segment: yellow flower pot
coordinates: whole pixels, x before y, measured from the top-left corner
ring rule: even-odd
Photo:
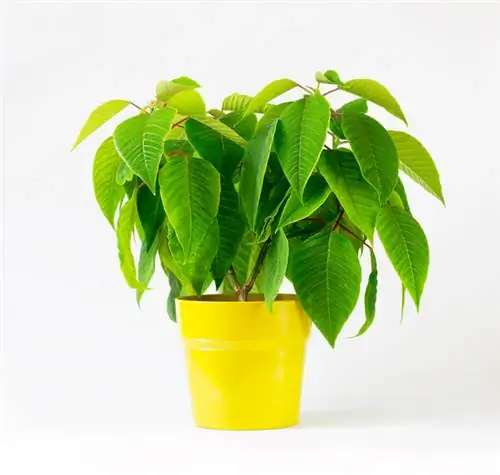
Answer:
[[[181,334],[184,341],[194,420],[199,427],[215,429],[242,430],[282,428],[298,424],[305,348],[311,325],[310,321],[293,295],[280,295],[274,303],[272,313],[268,310],[261,297],[251,295],[248,302],[238,302],[233,297],[221,295],[208,295],[201,298],[181,298],[176,300]]]

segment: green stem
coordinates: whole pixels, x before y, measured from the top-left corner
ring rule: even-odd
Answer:
[[[239,295],[239,301],[247,301],[248,295],[252,289],[260,272],[268,252],[271,240],[267,240],[262,246],[260,250],[251,274],[248,280],[241,288]]]

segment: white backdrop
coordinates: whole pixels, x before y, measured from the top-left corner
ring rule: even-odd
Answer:
[[[239,473],[249,467],[277,474],[290,461],[289,473],[306,473],[317,462],[316,473],[359,473],[391,473],[404,463],[406,473],[458,473],[498,473],[500,446],[500,327],[498,238],[500,197],[500,9],[499,5],[194,4],[55,4],[26,4],[9,7],[6,24],[4,100],[4,245],[2,341],[5,428],[9,430],[6,473],[162,473],[183,459],[184,467],[172,473],[195,473],[217,466],[220,473]],[[315,70],[337,69],[343,78],[367,77],[379,80],[398,98],[410,122],[410,131],[426,145],[440,168],[447,208],[407,180],[413,210],[427,232],[431,247],[431,271],[419,316],[409,302],[403,324],[399,323],[400,291],[398,280],[387,260],[382,261],[377,319],[367,336],[348,340],[364,319],[361,304],[333,353],[316,332],[310,342],[303,396],[303,428],[260,435],[205,432],[192,430],[180,340],[165,312],[166,283],[159,277],[138,311],[133,292],[127,288],[119,270],[114,234],[94,202],[91,179],[93,152],[114,126],[105,127],[69,155],[74,139],[91,109],[107,99],[124,98],[143,104],[153,97],[156,80],[188,75],[201,83],[207,103],[215,108],[225,96],[235,91],[253,94],[272,79],[287,77],[311,84]],[[373,106],[374,114],[388,126],[401,128],[401,124]],[[254,455],[245,467],[233,457]],[[222,444],[235,456],[223,458]]]

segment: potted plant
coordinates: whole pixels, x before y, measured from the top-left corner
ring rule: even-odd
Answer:
[[[229,429],[260,429],[296,425],[298,418],[305,345],[312,321],[332,347],[356,304],[361,291],[361,262],[366,261],[369,270],[364,292],[365,321],[357,335],[363,334],[374,321],[378,282],[374,238],[375,230],[402,283],[403,296],[408,292],[418,308],[428,272],[429,250],[425,234],[411,211],[399,172],[403,172],[444,203],[439,177],[432,158],[419,141],[404,131],[389,131],[367,113],[369,103],[376,104],[406,124],[406,118],[394,97],[379,83],[366,79],[341,80],[334,70],[316,74],[316,88],[285,79],[273,81],[253,97],[235,93],[223,100],[220,109],[207,110],[196,82],[186,76],[158,83],[155,99],[143,108],[127,100],[111,100],[93,111],[79,134],[75,147],[98,128],[126,107],[132,113],[97,150],[93,167],[94,194],[103,213],[116,232],[121,270],[128,285],[136,291],[138,303],[148,287],[158,259],[171,287],[166,307],[172,321],[178,317],[185,345],[195,421],[201,427]],[[339,90],[357,97],[339,107],[332,107],[329,100]],[[279,295],[280,286],[286,277],[293,285],[296,295]],[[141,242],[137,263],[131,239],[135,233]],[[279,103],[280,95],[297,92],[299,97]],[[213,287],[218,293],[204,294]]]

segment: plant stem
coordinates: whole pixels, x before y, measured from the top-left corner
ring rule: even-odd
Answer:
[[[271,241],[267,240],[262,246],[260,250],[251,274],[249,279],[243,286],[239,294],[239,301],[246,301],[250,292],[255,284],[255,282],[260,272],[268,251]]]
[[[332,226],[332,232],[336,230],[336,229],[339,225],[344,215],[344,209],[342,209],[339,213],[339,215],[336,220],[334,224]]]
[[[135,107],[139,110],[146,113],[148,112],[143,108],[133,102],[130,102],[131,105]]]
[[[238,282],[235,270],[233,266],[230,266],[230,267],[227,274],[229,280],[237,296],[239,296],[241,292],[241,287],[239,283]]]
[[[367,243],[366,240],[363,239],[355,233],[353,232],[345,226],[340,223],[339,222],[338,227],[339,227],[352,236],[361,242],[362,242],[362,244],[369,248],[371,250],[373,250],[372,246]]]
[[[340,89],[338,88],[340,87],[337,87],[335,88],[324,93],[323,92],[323,96],[326,96]]]
[[[188,120],[189,117],[185,117],[183,118],[172,125],[172,128],[174,128],[178,126],[187,120]]]

